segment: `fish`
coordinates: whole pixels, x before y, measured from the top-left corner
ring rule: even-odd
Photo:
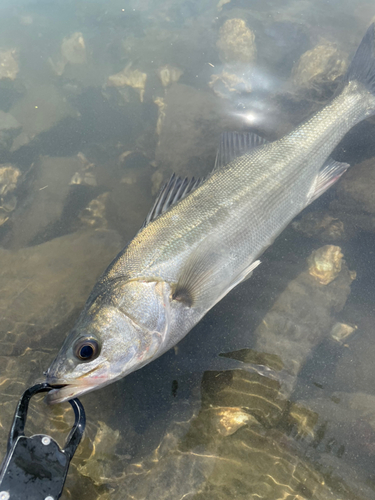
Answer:
[[[338,180],[350,165],[333,160],[330,156],[335,147],[353,126],[375,113],[375,25],[371,24],[350,65],[341,90],[327,105],[287,135],[273,142],[268,142],[253,133],[223,133],[212,173],[205,179],[182,179],[174,175],[162,190],[139,232],[112,262],[96,283],[76,323],[67,337],[59,353],[45,373],[47,382],[55,388],[47,395],[47,403],[62,402],[110,384],[153,361],[178,343],[201,319],[206,313],[236,286],[249,278],[260,263],[259,257],[292,220],[297,215]]]

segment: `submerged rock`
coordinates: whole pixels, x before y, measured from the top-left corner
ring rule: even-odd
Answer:
[[[59,59],[55,62],[51,57],[49,60],[50,64],[57,75],[60,76],[64,73],[65,68],[67,64],[77,65],[86,63],[87,57],[85,42],[82,32],[76,32],[70,36],[63,39],[60,50],[61,54]]]
[[[19,137],[19,141],[15,140],[12,147],[13,151],[24,145],[40,133],[48,130],[64,118],[71,117],[77,118],[80,114],[74,110],[67,100],[53,85],[47,84],[42,84],[29,89],[27,93],[15,103],[10,112],[22,127],[22,133]]]
[[[333,281],[341,272],[343,255],[340,247],[332,245],[327,245],[314,251],[308,259],[309,271],[310,275],[317,279],[318,282],[323,285],[327,285]]]
[[[14,167],[10,164],[0,164],[0,197],[4,197],[15,190],[20,179],[21,173],[18,168]]]
[[[305,214],[299,219],[291,223],[294,229],[308,237],[316,237],[323,241],[341,240],[347,237],[346,229],[344,224],[338,217],[334,217],[326,212],[310,212]]]
[[[167,64],[158,69],[158,75],[163,86],[163,87],[167,87],[173,83],[175,83],[179,80],[183,73],[183,72],[180,68],[172,66]]]
[[[335,88],[337,80],[346,73],[348,65],[348,59],[346,55],[334,45],[328,42],[324,41],[317,46],[303,54],[295,65],[292,72],[292,79],[295,86],[301,90],[310,91],[317,97],[324,97],[327,93],[332,92]]]
[[[118,234],[113,231],[89,231],[75,233],[51,240],[40,245],[13,251],[1,249],[0,270],[1,281],[0,308],[1,323],[0,332],[0,340],[2,347],[2,355],[20,355],[27,349],[39,347],[48,333],[70,319],[81,308],[97,278],[120,249],[121,243]],[[60,347],[62,336],[49,338],[48,347]]]
[[[128,65],[120,72],[116,74],[109,76],[107,82],[108,87],[123,87],[128,86],[133,88],[139,93],[140,101],[143,102],[143,99],[147,77],[147,74],[142,72],[137,69],[131,69],[131,65]]]
[[[310,407],[318,417],[314,425],[315,434],[313,444],[320,454],[327,454],[321,458],[322,465],[327,460],[332,472],[344,475],[346,461],[350,465],[360,462],[371,463],[375,455],[375,421],[374,417],[375,403],[375,397],[371,394],[360,392],[349,392],[337,391],[332,394],[330,398],[319,397],[303,401],[299,403]],[[332,467],[332,463],[328,462],[326,455],[344,457],[345,462],[338,462]],[[356,476],[351,473],[351,479]]]
[[[351,236],[361,231],[375,232],[375,226],[375,158],[371,158],[360,163],[350,168],[346,174],[338,184],[336,192],[336,198],[331,203],[329,207],[329,211],[333,216],[338,217],[343,221],[347,231]]]
[[[119,480],[117,493],[113,495],[114,500],[122,500],[126,495],[136,500],[144,499],[173,500],[181,498],[226,500],[233,498],[246,500],[250,497],[274,500],[285,498],[328,500],[334,498],[345,500],[371,499],[371,488],[364,488],[358,495],[355,488],[347,485],[339,475],[334,477],[327,469],[328,482],[323,472],[316,469],[304,453],[300,452],[296,442],[285,434],[285,425],[297,426],[300,438],[316,426],[319,415],[315,412],[288,402],[280,397],[277,384],[266,377],[257,376],[244,370],[233,370],[224,372],[205,372],[202,381],[202,400],[200,412],[188,422],[182,422],[171,427],[153,454],[142,462],[126,466],[124,477]],[[279,417],[283,416],[283,423],[278,426],[277,422],[268,420],[268,412],[278,408]]]
[[[13,115],[9,113],[5,113],[4,111],[0,110],[0,131],[2,132],[6,130],[8,131],[12,130],[16,130],[20,128],[21,128],[21,126],[19,122],[15,119]]]
[[[154,103],[158,106],[158,117],[156,127],[156,134],[159,136],[161,134],[163,122],[166,115],[166,106],[165,99],[160,97],[157,97],[153,99]]]
[[[19,68],[17,60],[17,53],[16,49],[12,49],[8,50],[0,50],[0,80],[5,79],[11,80],[15,80],[17,75],[19,71]]]
[[[21,124],[10,114],[0,110],[0,153],[3,154],[11,149],[14,140],[20,132],[21,128]]]
[[[258,52],[258,61],[269,68],[272,68],[273,73],[285,77],[289,77],[295,63],[303,53],[309,49],[310,45],[309,28],[307,28],[301,20],[283,20],[285,21],[277,20],[273,22],[264,24],[264,32],[260,32],[257,40]]]
[[[160,105],[162,116],[158,130],[160,133],[155,155],[156,162],[166,171],[166,176],[171,172],[175,172],[179,175],[198,176],[205,175],[213,168],[218,140],[221,131],[233,128],[230,124],[235,120],[218,106],[217,99],[210,93],[197,90],[189,86],[177,83],[167,89],[165,99]]]
[[[307,213],[300,219],[292,223],[294,228],[309,237],[317,237],[324,241],[340,240],[352,238],[361,231],[371,232],[375,232],[375,158],[370,158],[350,168],[339,182],[335,191],[335,198],[330,204],[328,210]]]
[[[70,183],[74,173],[82,167],[82,162],[77,156],[69,158],[57,157],[48,157],[46,156],[41,158],[39,162],[33,168],[33,179],[29,187],[28,196],[14,213],[8,247],[17,248],[30,244],[37,236],[41,234],[55,223],[60,220],[70,188]]]
[[[219,50],[220,56],[223,62],[232,63],[240,62],[245,63],[249,63],[254,61],[256,57],[255,35],[248,27],[243,19],[238,19],[234,18],[226,21],[220,29],[220,36],[217,42],[217,46]]]
[[[86,62],[87,55],[86,50],[85,41],[81,32],[77,32],[69,37],[64,37],[61,47],[61,53],[63,60],[68,63],[75,64],[82,64]]]
[[[283,372],[274,376],[281,381],[283,393],[288,397],[293,389],[297,375],[312,349],[320,343],[327,335],[336,321],[335,316],[343,307],[350,292],[350,288],[354,275],[348,270],[339,247],[328,246],[315,251],[309,259],[308,268],[291,281],[277,298],[271,308],[266,314],[255,332],[256,339],[255,350],[279,356],[283,363]]]
[[[340,182],[337,188],[337,195],[338,201],[332,204],[334,208],[345,202],[350,208],[354,208],[353,204],[357,204],[357,211],[363,211],[371,214],[375,214],[375,197],[374,193],[375,189],[375,159],[371,158],[362,162],[349,170]]]
[[[70,182],[70,185],[78,185],[97,186],[97,183],[95,173],[95,163],[89,162],[83,153],[79,152],[77,157],[82,163],[81,167],[73,176]]]
[[[120,433],[117,429],[116,432],[103,422],[98,421],[99,426],[93,442],[93,449],[91,455],[85,460],[83,465],[78,465],[78,471],[81,475],[89,477],[95,485],[105,484],[111,481],[113,473],[112,466],[113,465],[112,461],[115,457],[115,449],[120,437]]]
[[[373,310],[371,310],[373,302],[367,301],[365,294],[361,298],[365,300],[365,307],[359,308],[357,321],[358,327],[357,334],[348,340],[349,348],[344,350],[335,367],[334,380],[335,387],[339,390],[348,392],[373,394],[375,371],[375,365],[373,361],[375,354]]]
[[[13,193],[15,191],[20,180],[21,174],[20,170],[14,167],[10,163],[5,165],[0,165],[0,226],[4,224],[9,218],[9,214],[15,210],[17,202],[17,200]]]
[[[252,87],[249,76],[243,76],[243,74],[233,73],[229,72],[228,70],[224,69],[221,73],[212,75],[210,80],[209,85],[213,90],[218,97],[229,99],[233,97],[233,94],[237,94],[241,95],[244,93],[249,93],[252,91]]]
[[[338,342],[343,343],[341,342],[345,341],[357,328],[358,327],[338,322],[332,327],[331,334],[332,338]]]
[[[107,192],[100,195],[96,198],[90,201],[89,205],[81,212],[79,217],[82,223],[87,226],[91,227],[100,228],[107,228],[107,223],[106,214],[108,197],[110,193]]]

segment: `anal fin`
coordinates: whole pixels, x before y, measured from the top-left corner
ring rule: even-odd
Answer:
[[[311,203],[320,196],[334,184],[346,171],[350,166],[349,164],[345,163],[341,163],[329,158],[323,166],[319,172],[313,185],[308,195],[306,206]]]

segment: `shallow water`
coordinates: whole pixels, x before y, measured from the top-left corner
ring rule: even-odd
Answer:
[[[29,385],[42,376],[77,317],[98,276],[141,225],[161,184],[174,172],[182,176],[204,176],[211,171],[220,134],[226,130],[253,130],[271,140],[282,136],[330,99],[340,85],[348,63],[375,13],[375,5],[365,1],[175,1],[2,1],[0,7],[0,367],[0,456],[5,452],[7,435],[18,398]],[[299,216],[266,252],[255,275],[224,298],[177,347],[144,368],[105,389],[82,396],[88,419],[87,430],[70,468],[63,499],[225,499],[229,498],[298,499],[369,499],[375,496],[374,287],[375,200],[375,122],[372,118],[355,127],[344,139],[332,156],[353,165],[341,181]],[[68,404],[50,408],[38,400],[31,405],[28,432],[47,432],[63,442],[72,420]],[[322,284],[311,269],[312,252],[328,245],[328,257],[339,259],[341,267],[329,284]]]

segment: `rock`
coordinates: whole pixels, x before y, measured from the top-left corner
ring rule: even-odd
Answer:
[[[66,63],[75,64],[81,64],[85,63],[87,58],[85,42],[83,36],[82,32],[77,32],[69,37],[65,37],[61,45],[61,54],[63,59]]]
[[[289,77],[296,60],[298,60],[303,53],[310,48],[309,29],[300,21],[295,22],[289,21],[277,21],[270,23],[264,23],[264,33],[261,31],[257,38],[258,56],[258,61],[267,67],[272,68],[272,72],[283,77]]]
[[[357,329],[357,327],[342,323],[338,322],[332,327],[331,334],[332,338],[338,342],[342,343],[344,341]]]
[[[5,113],[4,111],[0,110],[0,131],[8,130],[12,130],[19,129],[21,126],[19,122],[15,119],[13,115],[9,113]]]
[[[343,457],[354,465],[364,461],[372,460],[375,454],[375,421],[374,417],[375,403],[375,397],[371,394],[360,392],[351,393],[337,391],[329,398],[319,397],[298,403],[310,407],[318,417],[313,426],[314,436],[313,446],[320,452],[324,452]]]
[[[371,306],[367,305],[358,311],[359,317],[357,334],[348,340],[349,348],[344,350],[335,368],[334,381],[335,386],[338,390],[356,393],[361,392],[369,394],[373,394],[373,382],[375,375],[375,366],[373,362],[375,354],[375,347],[373,335],[373,315],[368,311]]]
[[[10,193],[11,193],[15,190],[20,179],[21,173],[19,169],[14,167],[10,164],[0,164],[0,196],[3,197]]]
[[[375,232],[375,159],[371,158],[353,166],[346,173],[337,185],[335,189],[335,197],[327,210],[306,213],[299,219],[292,223],[293,227],[298,231],[309,237],[315,237],[327,242],[345,240],[352,238],[361,231]]]
[[[147,214],[152,207],[153,203],[153,196],[151,195],[152,183],[151,177],[155,170],[152,166],[147,165],[136,169],[127,169],[126,174],[116,183],[105,202],[105,208],[106,218],[115,223],[115,228],[128,240],[133,237],[140,228],[144,221]]]
[[[340,205],[346,204],[347,208],[355,208],[359,212],[366,212],[369,214],[375,214],[375,158],[366,160],[352,168],[349,169],[338,185],[337,190],[337,202],[332,202],[332,208],[336,208]]]
[[[338,183],[335,189],[335,197],[329,206],[329,209],[324,211],[310,212],[304,215],[298,220],[292,223],[294,228],[308,236],[317,237],[324,241],[341,240],[346,240],[351,238],[362,231],[371,232],[375,232],[375,158],[370,158],[350,168]]]
[[[112,87],[123,87],[128,86],[134,88],[138,92],[140,97],[140,101],[143,102],[143,99],[147,77],[147,74],[142,72],[137,69],[131,69],[131,65],[128,65],[120,72],[116,74],[109,76],[107,82],[107,86]]]
[[[0,226],[4,224],[9,218],[10,212],[14,211],[16,207],[17,200],[13,193],[15,191],[20,180],[21,174],[20,170],[14,167],[10,164],[0,165]]]
[[[10,113],[6,113],[0,110],[0,151],[2,155],[7,151],[11,149],[13,142],[15,138],[19,133],[21,129],[21,125]]]
[[[223,62],[234,63],[238,62],[247,63],[253,62],[255,60],[256,56],[255,35],[247,26],[245,21],[241,19],[228,19],[220,29],[220,36],[217,45],[220,53],[220,57]]]
[[[294,67],[292,73],[292,80],[295,86],[301,90],[312,93],[317,98],[319,97],[324,98],[328,95],[333,92],[337,85],[337,80],[345,74],[348,66],[348,56],[340,50],[334,45],[326,41],[323,41],[312,49],[304,53]]]
[[[70,183],[73,176],[82,166],[82,162],[78,156],[68,158],[60,157],[49,157],[45,156],[34,166],[33,173],[34,176],[29,187],[27,197],[15,212],[12,221],[12,228],[8,247],[17,248],[30,244],[34,239],[55,223],[60,220],[65,205],[66,199],[71,189]]]
[[[43,84],[30,88],[28,92],[14,104],[10,111],[14,118],[19,122],[22,127],[23,138],[21,142],[18,146],[25,144],[40,133],[48,130],[55,125],[61,120],[68,117],[78,117],[78,112],[72,108],[66,99],[53,85],[47,84]],[[15,150],[15,146],[11,149]]]
[[[160,97],[153,98],[153,102],[158,106],[158,117],[156,127],[156,134],[159,136],[161,134],[163,122],[166,115],[166,108],[165,99]]]
[[[90,201],[89,205],[82,211],[79,217],[82,223],[86,226],[98,228],[107,228],[106,210],[108,198],[110,193],[107,192],[100,195],[96,198]]]
[[[167,89],[162,109],[163,117],[160,127],[159,142],[156,149],[155,158],[157,163],[166,173],[166,178],[171,172],[175,172],[179,175],[201,176],[210,172],[213,167],[218,143],[221,131],[233,129],[234,118],[230,117],[218,104],[217,99],[210,93],[197,90],[189,86],[177,83]]]
[[[332,215],[342,220],[347,232],[352,235],[361,230],[375,232],[375,158],[371,158],[349,169],[338,185],[336,191],[337,195],[335,199],[330,203],[329,210]]]
[[[163,87],[167,87],[173,83],[175,83],[179,80],[183,73],[184,72],[180,69],[171,65],[167,64],[167,65],[160,67],[157,72]]]
[[[93,442],[93,450],[90,456],[85,460],[83,465],[78,466],[78,472],[84,476],[89,477],[95,485],[105,484],[111,481],[113,473],[111,459],[114,460],[116,458],[115,451],[116,446],[120,438],[120,433],[117,429],[116,432],[103,422],[98,421],[99,427]]]
[[[3,355],[19,356],[27,349],[40,347],[46,337],[53,329],[63,325],[79,312],[97,278],[121,248],[120,238],[116,232],[100,230],[95,231],[89,230],[84,232],[67,235],[33,247],[23,248],[14,252],[8,250],[0,249],[1,256],[0,261],[1,290],[0,297],[0,340]],[[48,347],[57,349],[62,342],[64,331],[60,331],[61,336],[48,339]]]
[[[252,89],[250,74],[244,77],[244,73],[232,73],[224,69],[221,73],[212,75],[208,85],[214,90],[215,94],[222,98],[231,99],[233,96],[233,94],[237,94],[241,95],[244,93],[250,93]]]
[[[19,69],[18,63],[16,58],[17,52],[14,48],[9,50],[0,50],[0,80],[4,79],[15,80],[18,73]]]
[[[255,350],[279,356],[283,363],[286,377],[283,381],[282,374],[274,375],[280,379],[283,386],[283,393],[288,398],[296,381],[296,377],[311,351],[316,346],[325,338],[336,321],[334,313],[339,312],[344,306],[350,291],[353,276],[342,259],[342,255],[339,247],[328,246],[318,250],[308,259],[309,267],[288,284],[283,292],[278,296],[270,310],[266,314],[254,334],[256,338]],[[311,260],[316,264],[316,255],[319,263],[322,259],[322,265],[319,264],[317,275],[311,275]],[[321,278],[320,271],[322,267],[324,285],[319,282]],[[326,274],[326,263],[328,268],[328,274]],[[323,253],[323,258],[318,257]],[[327,252],[329,257],[326,261]]]
[[[93,186],[91,187],[97,186],[97,182],[95,174],[95,163],[89,162],[83,153],[77,153],[77,157],[81,162],[81,167],[73,176],[70,182],[70,185],[82,185]]]
[[[188,422],[182,422],[171,426],[153,453],[141,462],[128,465],[122,478],[117,482],[118,490],[113,496],[114,500],[121,500],[125,497],[154,500],[171,500],[183,498],[228,500],[232,498],[245,499],[250,496],[271,499],[289,498],[325,500],[338,497],[343,500],[363,500],[371,498],[371,488],[360,489],[364,496],[357,496],[355,492],[361,483],[358,479],[349,486],[341,475],[330,476],[331,481],[325,481],[325,477],[309,458],[312,454],[304,453],[288,435],[268,421],[268,410],[277,411],[287,420],[295,421],[300,430],[300,438],[317,424],[318,413],[278,399],[277,384],[272,384],[267,377],[257,377],[243,370],[220,372],[205,372],[202,381],[202,397],[201,410]]]
[[[221,12],[222,9],[224,5],[225,5],[231,2],[231,0],[219,0],[219,1],[216,7],[219,12]]]
[[[85,42],[83,36],[81,32],[77,32],[69,37],[65,37],[62,42],[60,50],[61,54],[59,61],[54,62],[52,58],[49,58],[49,61],[55,73],[60,77],[64,72],[67,64],[78,65],[86,63],[87,59],[86,49]]]
[[[327,285],[333,281],[341,272],[343,254],[341,252],[341,248],[333,245],[327,245],[313,252],[308,259],[309,270],[309,274],[315,278],[321,285]]]
[[[311,212],[303,214],[301,218],[293,222],[292,225],[294,229],[308,237],[313,237],[318,238],[323,241],[328,241],[328,242],[346,239],[348,235],[347,234],[345,225],[338,217],[334,217],[325,211],[319,212]]]

